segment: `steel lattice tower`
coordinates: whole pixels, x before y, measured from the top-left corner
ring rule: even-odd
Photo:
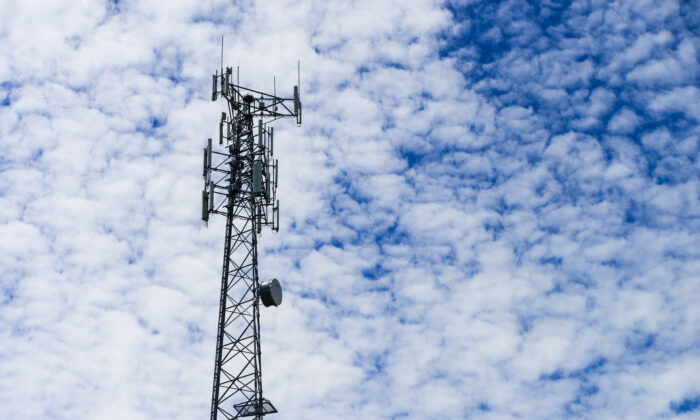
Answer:
[[[232,68],[212,76],[212,102],[221,97],[227,101],[228,112],[222,112],[219,128],[219,151],[214,150],[211,138],[204,150],[204,171],[205,186],[202,196],[202,219],[208,223],[210,213],[226,216],[225,240],[211,411],[211,420],[250,417],[261,419],[266,414],[278,412],[263,395],[261,374],[260,325],[260,302],[266,306],[277,305],[281,302],[281,289],[276,279],[261,283],[258,276],[257,239],[264,225],[277,232],[279,228],[279,202],[276,198],[278,163],[273,158],[274,132],[269,123],[284,117],[293,117],[301,125],[301,105],[298,86],[294,87],[294,98],[283,98],[271,95],[245,88],[232,81]]]

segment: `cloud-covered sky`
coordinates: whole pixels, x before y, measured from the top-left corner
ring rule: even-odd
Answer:
[[[512,419],[688,419],[700,417],[700,241],[700,7],[697,0],[669,1],[316,1],[0,1],[0,419],[195,419],[209,416],[224,229],[223,219],[204,227],[200,221],[201,147],[217,133],[222,102],[210,102],[211,74],[220,66],[220,36],[225,36],[224,65],[240,66],[241,84],[270,92],[276,75],[278,92],[290,96],[300,58],[304,124],[298,129],[292,121],[276,124],[276,153],[280,159],[281,232],[264,232],[260,245],[260,277],[278,277],[286,291],[283,305],[262,313],[263,382],[266,395],[280,411],[275,419]]]

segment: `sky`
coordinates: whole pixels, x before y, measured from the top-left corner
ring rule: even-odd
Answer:
[[[204,226],[200,219],[201,149],[216,134],[223,102],[211,102],[211,75],[220,67],[220,39],[224,36],[224,65],[239,66],[241,84],[261,90],[291,95],[300,59],[303,126],[284,120],[275,125],[276,154],[280,161],[281,228],[278,235],[266,230],[259,243],[260,278],[279,278],[285,293],[281,307],[262,309],[263,390],[279,411],[272,419],[688,419],[700,417],[700,139],[700,3],[696,0],[670,1],[301,1],[0,1],[0,417],[6,419],[194,419],[209,416],[225,225],[221,217]]]

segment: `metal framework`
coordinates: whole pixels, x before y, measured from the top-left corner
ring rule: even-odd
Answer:
[[[226,216],[226,227],[211,410],[211,420],[250,417],[261,420],[264,415],[277,412],[274,406],[263,397],[261,373],[260,326],[260,283],[258,275],[257,239],[265,225],[277,232],[279,228],[279,202],[276,197],[278,162],[273,158],[274,130],[269,124],[279,118],[292,117],[301,125],[301,105],[298,86],[294,87],[294,98],[283,98],[242,87],[232,81],[232,68],[212,76],[212,102],[221,97],[227,101],[228,112],[222,112],[219,128],[219,151],[215,151],[210,138],[204,152],[203,174],[205,186],[202,196],[202,219],[208,223],[210,213]]]

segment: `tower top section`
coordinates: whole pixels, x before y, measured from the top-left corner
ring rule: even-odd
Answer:
[[[220,75],[218,71],[212,76],[212,101],[216,101],[220,97],[226,99],[230,108],[232,118],[239,114],[264,119],[266,124],[278,119],[286,117],[295,117],[298,126],[302,123],[302,106],[300,98],[300,88],[298,83],[293,89],[293,96],[287,99],[276,95],[276,81],[274,88],[274,94],[269,94],[241,86],[238,79],[238,70],[235,84],[233,80],[232,67],[227,67]]]

